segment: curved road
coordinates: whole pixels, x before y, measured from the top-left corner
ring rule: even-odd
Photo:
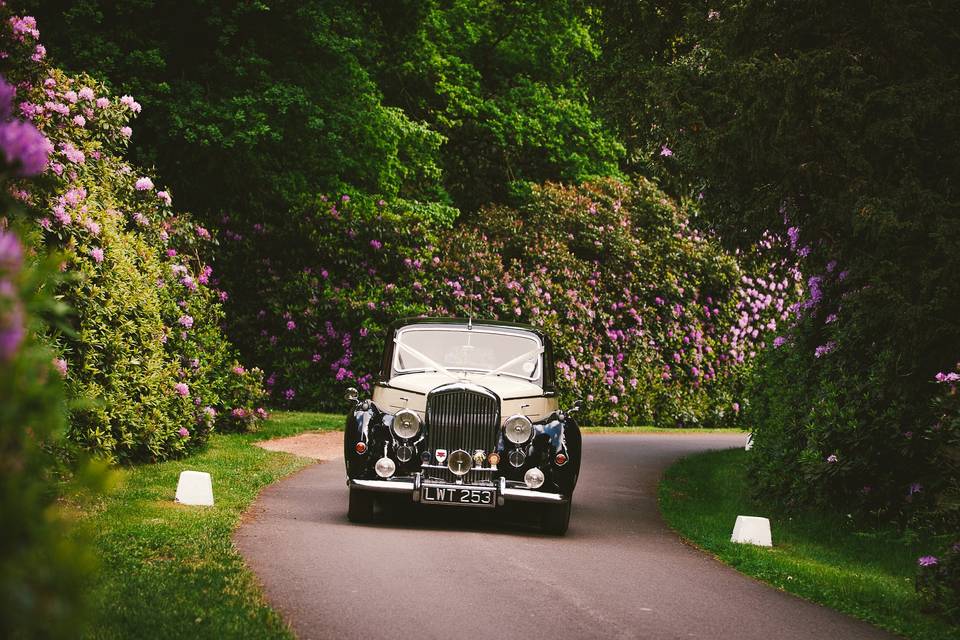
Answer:
[[[373,525],[353,525],[346,520],[347,489],[341,460],[314,465],[266,489],[235,536],[236,545],[265,586],[266,596],[301,639],[458,638],[676,638],[786,640],[798,638],[894,638],[871,626],[756,582],[683,543],[662,522],[656,504],[656,485],[663,470],[676,458],[698,451],[744,445],[742,435],[674,435],[585,436],[583,465],[568,535],[562,538],[547,537],[520,517],[504,519],[505,513],[407,505],[388,510]]]

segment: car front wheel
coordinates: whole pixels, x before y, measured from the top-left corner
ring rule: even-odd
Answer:
[[[374,495],[370,492],[361,490],[351,487],[349,491],[349,497],[348,518],[351,522],[358,523],[365,523],[372,520],[374,507]]]
[[[542,516],[542,527],[545,532],[552,535],[562,536],[567,532],[572,508],[572,500],[566,502],[558,505],[547,505]]]

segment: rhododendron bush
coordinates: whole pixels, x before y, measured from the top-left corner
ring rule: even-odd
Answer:
[[[542,328],[554,341],[562,403],[586,400],[585,420],[600,424],[656,423],[661,425],[702,426],[741,424],[742,380],[766,337],[789,318],[789,309],[800,288],[800,274],[777,252],[776,239],[767,237],[747,261],[724,251],[716,240],[691,228],[689,207],[676,205],[646,180],[624,183],[610,180],[575,188],[549,184],[536,189],[522,208],[493,207],[484,210],[477,225],[449,227],[382,201],[346,196],[322,199],[295,232],[316,249],[282,262],[264,255],[254,271],[262,305],[247,312],[258,320],[242,342],[253,345],[276,400],[290,406],[337,406],[343,388],[352,384],[368,391],[378,367],[386,326],[401,317],[417,315],[456,316],[520,321]],[[250,229],[228,229],[227,234],[250,256],[271,243],[285,244],[284,231],[258,225]]]
[[[211,268],[200,259],[201,246],[212,241],[210,233],[173,209],[170,191],[159,188],[147,174],[123,160],[132,132],[130,121],[141,109],[131,96],[116,97],[87,75],[69,76],[47,65],[35,20],[13,16],[3,9],[2,48],[7,52],[0,69],[13,84],[0,93],[4,110],[12,108],[46,137],[41,179],[31,184],[15,184],[12,193],[27,209],[20,222],[30,245],[41,251],[60,251],[65,282],[56,293],[74,310],[67,326],[47,335],[57,351],[69,393],[75,400],[70,418],[72,438],[91,449],[117,459],[160,459],[184,452],[203,443],[212,428],[243,428],[258,419],[259,372],[242,370],[221,331],[223,293],[215,289]]]

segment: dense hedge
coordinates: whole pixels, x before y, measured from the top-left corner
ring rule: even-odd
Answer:
[[[262,305],[246,313],[258,321],[242,339],[253,346],[277,400],[296,406],[335,406],[344,386],[354,382],[367,389],[378,366],[385,327],[400,317],[424,314],[519,320],[544,328],[555,340],[562,395],[568,404],[576,397],[588,400],[588,420],[624,425],[627,421],[689,426],[738,424],[743,399],[741,382],[765,336],[786,320],[791,302],[797,295],[799,274],[774,252],[774,238],[764,240],[748,262],[722,250],[716,240],[689,228],[689,206],[678,206],[646,180],[632,182],[602,181],[576,188],[550,185],[535,189],[522,208],[495,207],[484,210],[476,227],[458,226],[380,201],[348,196],[322,201],[295,230],[232,227],[227,231],[240,253],[262,255],[249,281]],[[286,233],[300,234],[316,251],[276,260],[270,246],[286,244]]]
[[[64,307],[52,299],[48,286],[58,279],[56,260],[37,256],[24,247],[10,225],[17,207],[8,194],[10,177],[29,178],[44,170],[48,152],[47,140],[31,125],[13,116],[9,100],[15,89],[0,77],[0,203],[4,209],[0,221],[0,523],[0,636],[7,638],[75,638],[86,616],[81,593],[90,583],[96,562],[84,541],[71,534],[70,516],[63,497],[80,484],[64,481],[55,451],[62,447],[68,409],[64,386],[53,351],[36,337],[47,324],[61,320]],[[78,477],[86,480],[87,488],[95,488],[105,476],[77,461]]]
[[[960,531],[956,508],[957,454],[955,426],[939,421],[931,406],[943,389],[933,381],[938,373],[952,370],[960,355],[960,199],[956,178],[960,170],[960,38],[955,30],[943,29],[960,11],[956,0],[890,3],[778,3],[760,0],[711,4],[651,2],[638,14],[616,0],[602,3],[604,57],[611,64],[598,74],[607,111],[632,143],[631,151],[653,157],[672,188],[682,193],[703,191],[702,217],[732,241],[748,242],[766,229],[787,229],[801,258],[808,291],[794,327],[777,335],[783,345],[770,352],[752,390],[756,448],[753,471],[758,490],[795,509],[817,503],[875,520],[893,519],[913,527]],[[638,19],[654,25],[634,38]],[[635,104],[649,116],[637,121]],[[631,67],[615,64],[625,59],[637,60]]]
[[[13,16],[4,8],[0,40],[7,54],[0,67],[17,86],[3,97],[45,135],[47,150],[38,168],[44,174],[38,182],[15,186],[13,194],[27,207],[22,220],[28,242],[41,251],[62,251],[61,268],[67,277],[56,293],[75,312],[67,326],[48,335],[60,354],[70,396],[85,400],[74,405],[70,421],[72,439],[106,456],[121,459],[158,459],[180,454],[203,443],[212,428],[240,429],[258,418],[259,372],[244,372],[220,330],[222,294],[211,286],[211,270],[198,259],[198,244],[212,242],[209,232],[173,210],[170,192],[157,189],[150,178],[122,159],[132,132],[128,124],[141,107],[130,95],[117,98],[88,76],[69,76],[47,65],[34,20]]]

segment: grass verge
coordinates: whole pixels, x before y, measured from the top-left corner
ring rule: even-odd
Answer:
[[[343,416],[311,413],[277,413],[255,433],[214,435],[205,451],[187,459],[127,468],[116,471],[120,487],[83,512],[80,526],[92,540],[102,562],[98,583],[88,599],[94,611],[91,637],[99,638],[293,638],[283,621],[263,600],[261,590],[232,545],[231,536],[242,515],[263,487],[311,463],[308,459],[267,451],[249,445],[254,441],[317,429],[341,429]],[[175,504],[173,499],[180,471],[191,469],[211,473],[216,506],[194,507]]]
[[[918,640],[960,639],[960,629],[920,611],[920,603],[914,589],[916,558],[930,550],[919,543],[908,541],[890,531],[868,532],[857,531],[837,516],[806,514],[790,517],[779,517],[768,508],[763,508],[748,498],[746,471],[747,451],[726,450],[699,454],[682,459],[668,469],[659,487],[660,508],[668,524],[684,537],[740,571],[786,591],[857,617],[904,636]],[[731,543],[730,537],[737,514],[770,516],[774,547],[770,549]]]
[[[750,432],[746,429],[732,428],[663,428],[651,426],[631,426],[619,427],[597,426],[581,426],[581,432],[587,434],[646,434],[651,433],[658,434],[681,435],[726,434],[741,434],[745,435]]]

